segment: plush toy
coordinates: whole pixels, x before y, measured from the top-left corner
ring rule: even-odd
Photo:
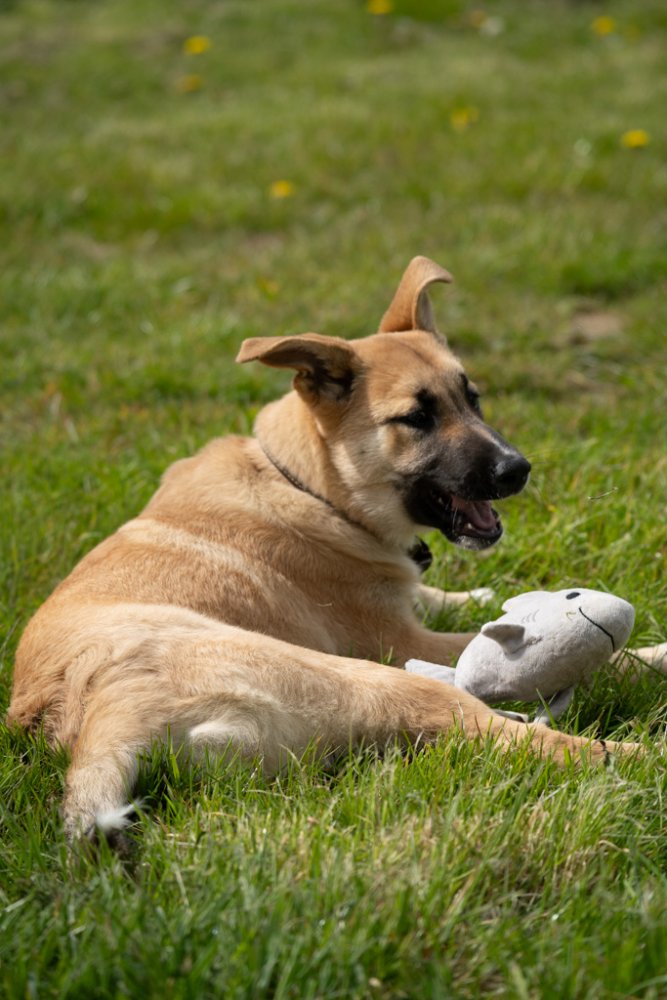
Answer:
[[[506,601],[501,609],[506,613],[495,621],[487,623],[462,653],[455,669],[414,659],[407,662],[406,670],[445,681],[476,696],[487,703],[507,700],[540,701],[543,707],[534,721],[547,722],[562,715],[572,698],[575,685],[585,680],[624,646],[634,625],[634,607],[624,600],[606,593],[580,588],[554,592],[537,591],[521,594]],[[514,713],[503,713],[522,718]]]

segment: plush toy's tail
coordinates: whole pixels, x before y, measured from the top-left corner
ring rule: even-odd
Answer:
[[[406,662],[405,667],[406,672],[442,681],[455,687],[455,676],[456,672],[455,668],[433,663],[427,661],[416,659],[411,659]]]

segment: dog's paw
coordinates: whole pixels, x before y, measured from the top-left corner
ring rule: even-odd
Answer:
[[[644,663],[661,673],[667,674],[667,642],[656,645],[635,649],[627,650],[631,655],[638,658]]]
[[[417,608],[423,613],[438,614],[448,607],[461,607],[471,602],[481,605],[486,605],[496,597],[495,592],[490,588],[486,587],[476,588],[470,591],[448,592],[421,583],[417,590],[415,603]]]
[[[87,844],[94,845],[101,839],[105,840],[112,845],[123,842],[123,832],[132,822],[138,808],[138,803],[129,803],[115,808],[88,813],[73,812],[66,809],[64,817],[64,831],[66,839],[70,846]]]
[[[491,588],[483,587],[481,588],[477,588],[470,591],[470,598],[478,604],[483,606],[494,600],[496,595],[494,590]]]

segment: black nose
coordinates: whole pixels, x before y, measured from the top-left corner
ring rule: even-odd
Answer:
[[[495,483],[498,497],[500,498],[512,495],[521,491],[527,482],[531,467],[530,462],[518,452],[504,454],[495,467]]]

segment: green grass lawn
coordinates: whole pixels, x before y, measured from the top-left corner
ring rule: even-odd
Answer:
[[[487,418],[532,459],[534,472],[526,494],[503,505],[507,533],[498,549],[480,557],[430,538],[436,559],[428,581],[445,587],[493,586],[497,604],[444,615],[434,627],[470,626],[498,613],[502,598],[523,590],[580,584],[611,590],[636,604],[635,645],[666,639],[667,349],[667,10],[662,0],[589,2],[413,0],[186,0],[3,0],[0,4],[0,296],[2,489],[0,493],[0,711],[8,704],[13,652],[29,616],[84,552],[145,504],[166,465],[220,433],[249,431],[258,407],[288,386],[288,378],[258,367],[236,368],[232,360],[243,337],[310,330],[353,337],[374,331],[407,261],[419,252],[453,271],[457,284],[433,294],[438,320],[484,393]],[[561,720],[567,730],[642,739],[647,757],[606,771],[558,772],[553,765],[448,738],[422,755],[348,755],[333,771],[299,760],[278,782],[212,763],[195,774],[166,750],[147,763],[140,790],[145,805],[129,856],[67,857],[58,809],[66,760],[37,741],[0,728],[0,996],[39,998],[447,998],[661,998],[667,996],[667,853],[664,733],[666,680],[647,672],[635,681],[604,671]]]

